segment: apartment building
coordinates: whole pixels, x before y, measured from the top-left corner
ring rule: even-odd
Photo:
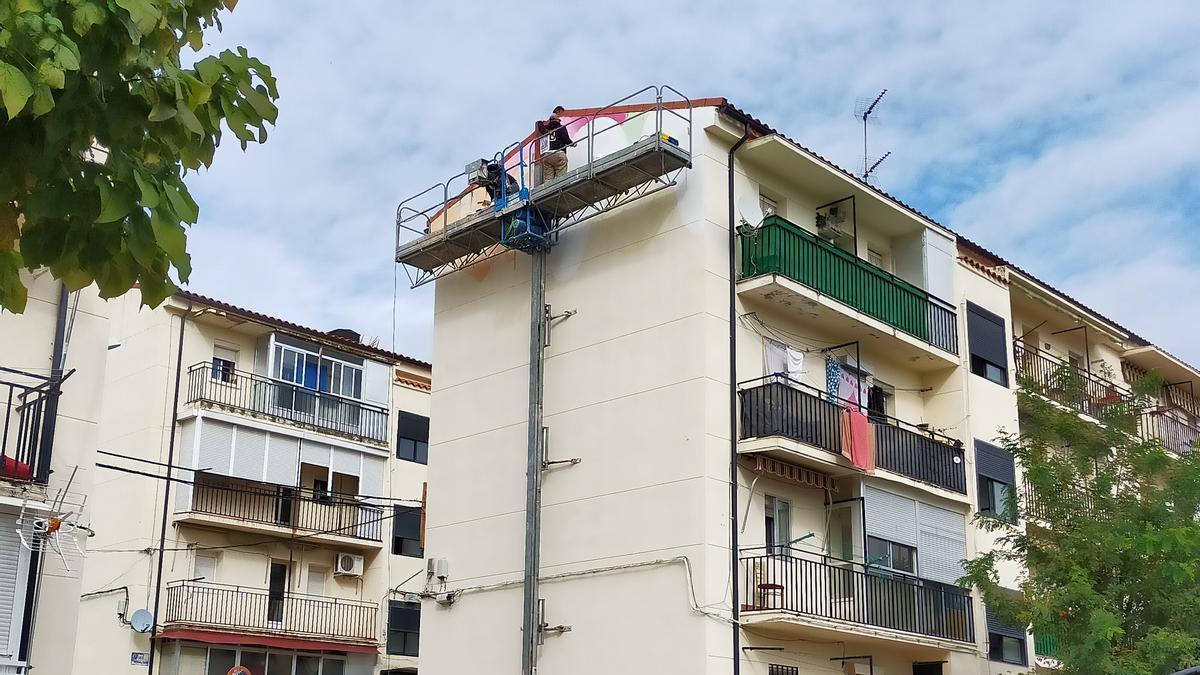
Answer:
[[[188,675],[224,674],[239,665],[255,675],[332,675],[416,672],[420,608],[405,582],[419,591],[424,577],[421,525],[428,437],[429,364],[366,343],[352,330],[319,331],[188,292],[180,292],[155,309],[141,307],[137,290],[109,302],[111,316],[95,484],[91,494],[93,530],[78,608],[79,632],[73,667],[53,672]]]
[[[108,328],[107,307],[92,288],[70,294],[48,274],[22,274],[21,280],[30,291],[24,314],[0,313],[0,673],[69,672],[77,640],[75,618],[90,515],[89,490],[95,475],[92,469],[103,382]],[[56,532],[48,525],[54,517],[63,522]]]
[[[415,284],[435,283],[434,358],[427,555],[432,559],[422,618],[422,672],[606,673],[610,672],[959,674],[1023,672],[1036,661],[1033,637],[996,619],[971,589],[958,586],[962,562],[995,545],[994,537],[972,524],[976,513],[1002,518],[1001,497],[1020,485],[1020,469],[996,441],[1000,432],[1020,429],[1017,380],[1035,376],[1037,358],[1056,359],[1099,383],[1096,397],[1070,404],[1100,406],[1122,377],[1152,369],[1170,372],[1160,415],[1185,452],[1195,437],[1194,401],[1182,395],[1196,371],[720,99],[688,100],[661,86],[602,108],[567,110],[561,118],[576,145],[565,149],[566,169],[542,170],[554,147],[535,134],[497,147],[509,180],[494,180],[476,166],[400,204],[397,255]],[[1000,581],[1014,587],[1020,569],[1006,568]]]

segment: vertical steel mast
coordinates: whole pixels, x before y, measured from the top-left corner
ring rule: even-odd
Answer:
[[[541,498],[544,451],[543,410],[543,362],[546,331],[548,322],[545,298],[545,270],[548,248],[540,248],[531,252],[530,354],[529,366],[527,483],[524,573],[522,675],[535,675],[537,671],[537,653],[539,645],[542,619],[539,615],[539,593]]]

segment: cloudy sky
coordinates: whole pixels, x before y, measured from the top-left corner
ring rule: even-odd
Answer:
[[[669,83],[692,97],[722,96],[844,167],[859,163],[861,131],[851,114],[856,99],[889,89],[871,145],[893,153],[877,174],[880,186],[1180,356],[1200,364],[1200,265],[1200,39],[1200,13],[1192,2],[995,3],[969,10],[961,3],[830,3],[663,1],[645,3],[411,2],[398,0],[241,1],[207,49],[243,45],[273,67],[281,91],[279,123],[266,144],[243,151],[227,142],[211,171],[191,178],[202,216],[189,237],[194,258],[193,290],[323,329],[348,326],[392,344],[394,211],[399,200],[462,169],[463,159],[526,133],[532,120],[559,102],[571,108],[603,104],[650,83]],[[408,290],[402,271],[395,309],[395,349],[415,357],[430,357],[431,289]]]

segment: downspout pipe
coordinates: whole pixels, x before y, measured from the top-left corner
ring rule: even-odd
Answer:
[[[190,299],[185,310],[181,315],[180,320],[175,367],[176,373],[171,411],[166,474],[162,507],[157,560],[157,571],[154,579],[153,622],[150,639],[147,675],[154,675],[156,651],[161,594],[163,586],[162,577],[165,555],[165,539],[169,514],[170,494],[174,467],[173,462],[175,453],[178,409],[182,375],[182,362],[186,322],[193,309],[193,304]]]
[[[729,422],[730,444],[729,471],[730,553],[730,570],[732,606],[732,675],[739,675],[741,659],[740,638],[740,603],[738,581],[739,562],[738,493],[738,411],[736,358],[737,354],[736,271],[736,227],[734,154],[750,138],[751,131],[748,123],[743,120],[743,134],[730,148],[727,159],[728,183],[728,278],[729,344]]]
[[[53,447],[62,381],[65,368],[65,340],[69,297],[66,285],[60,282],[51,359],[51,378],[53,383],[43,412],[37,462],[34,475],[38,481],[48,482],[50,473]],[[26,662],[27,669],[32,669],[31,659],[37,608],[44,558],[41,551],[33,549],[30,553],[24,608],[24,620],[21,632],[18,658]]]

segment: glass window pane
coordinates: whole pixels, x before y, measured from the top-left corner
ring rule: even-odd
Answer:
[[[1002,643],[1002,657],[1004,662],[1011,663],[1023,663],[1024,656],[1023,651],[1023,641],[1010,637],[1004,637]]]
[[[415,447],[415,461],[422,464],[428,464],[428,443],[417,441]]]
[[[416,632],[406,633],[405,648],[404,655],[411,656],[419,656],[419,633]]]
[[[322,671],[321,675],[343,675],[345,667],[344,661],[339,659],[325,658],[323,661]]]
[[[205,672],[205,664],[208,652],[206,647],[180,646],[178,675],[189,675]]]
[[[888,542],[874,537],[868,536],[867,541],[867,562],[878,565],[889,565],[888,559],[890,556]]]
[[[229,669],[236,665],[236,653],[234,650],[215,648],[210,648],[208,658],[207,675],[226,675]]]
[[[252,675],[265,675],[266,667],[266,652],[242,651],[240,655],[240,664],[249,669]]]
[[[404,460],[413,461],[416,453],[415,444],[415,441],[410,439],[402,438],[398,440],[397,447],[397,457]]]
[[[320,657],[308,655],[296,655],[296,664],[295,675],[319,675]]]
[[[916,553],[915,549],[911,547],[898,544],[891,544],[892,557],[890,566],[894,569],[911,573],[915,573],[916,567],[915,561]]]
[[[293,661],[293,655],[272,652],[268,656],[268,666],[267,675],[292,675]]]

